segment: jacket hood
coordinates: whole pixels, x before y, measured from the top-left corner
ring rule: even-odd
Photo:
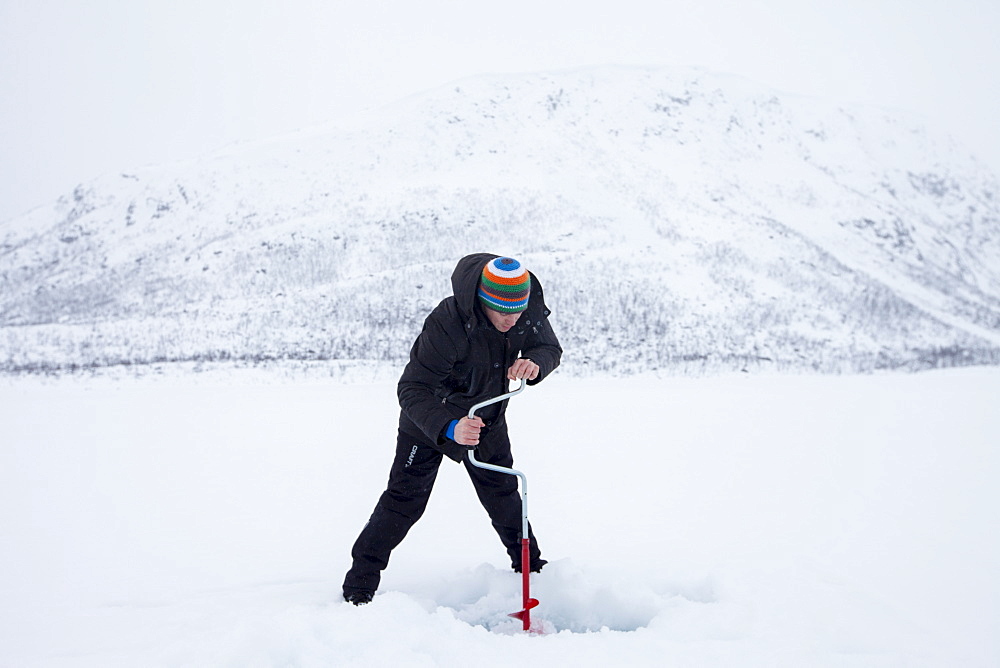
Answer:
[[[457,264],[451,278],[453,293],[462,316],[466,320],[475,314],[476,295],[478,290],[479,279],[486,264],[499,256],[494,254],[484,253],[475,253],[463,257]]]

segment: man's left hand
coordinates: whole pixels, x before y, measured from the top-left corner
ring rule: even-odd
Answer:
[[[518,358],[508,370],[507,377],[510,380],[517,380],[521,379],[532,380],[536,379],[539,373],[540,369],[539,365],[535,363],[531,360],[526,358]]]

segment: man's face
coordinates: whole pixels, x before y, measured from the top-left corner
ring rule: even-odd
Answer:
[[[522,313],[515,313],[505,314],[486,307],[484,310],[492,325],[498,330],[502,332],[506,332],[515,325]]]

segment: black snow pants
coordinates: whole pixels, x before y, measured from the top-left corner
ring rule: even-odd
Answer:
[[[395,456],[390,472],[387,488],[382,494],[368,522],[361,532],[352,549],[352,566],[346,575],[343,586],[345,594],[360,590],[375,591],[378,587],[382,571],[386,568],[392,550],[398,545],[425,510],[443,455],[424,440],[399,431]],[[478,496],[511,560],[512,567],[519,569],[521,562],[521,501],[515,476],[485,470],[472,466],[466,458],[464,464]],[[514,464],[505,425],[494,428],[482,438],[477,454],[480,461],[509,468]],[[529,551],[531,567],[535,568],[540,559],[540,551],[529,525]]]

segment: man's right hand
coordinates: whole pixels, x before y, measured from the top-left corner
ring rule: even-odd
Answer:
[[[458,444],[468,446],[476,446],[479,442],[480,431],[485,425],[481,418],[477,416],[472,419],[465,417],[461,418],[455,428],[454,435],[454,439]]]

